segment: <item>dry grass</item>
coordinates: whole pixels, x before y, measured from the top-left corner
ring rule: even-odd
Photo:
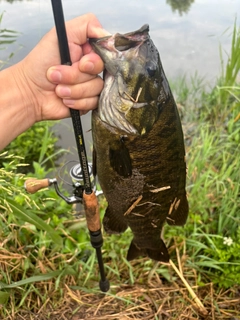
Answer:
[[[124,284],[128,282],[128,270],[121,270],[122,284],[113,277],[110,279],[111,283],[111,290],[106,294],[100,293],[97,287],[96,281],[92,280],[88,283],[89,289],[85,288],[76,287],[77,284],[73,277],[66,277],[65,281],[62,287],[64,293],[62,298],[57,302],[57,296],[54,297],[54,285],[51,283],[39,283],[39,290],[47,291],[49,297],[43,305],[38,301],[32,301],[34,308],[29,304],[29,308],[32,312],[26,311],[26,308],[1,319],[6,320],[45,320],[49,319],[56,320],[111,320],[144,319],[163,320],[170,319],[182,320],[186,319],[231,320],[240,320],[240,287],[235,287],[228,290],[216,292],[212,283],[207,283],[201,286],[196,285],[198,274],[193,270],[187,270],[183,265],[179,269],[185,274],[189,276],[186,279],[204,306],[205,314],[202,313],[189,293],[188,289],[181,280],[175,273],[173,269],[169,266],[170,273],[175,280],[171,282],[161,279],[157,272],[140,274],[139,279],[136,279],[134,285]],[[133,269],[138,267],[139,261],[133,262]]]

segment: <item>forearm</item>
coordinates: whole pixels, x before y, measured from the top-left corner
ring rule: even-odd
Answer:
[[[35,123],[35,117],[34,110],[31,99],[32,94],[25,81],[24,82],[24,77],[21,73],[21,69],[19,63],[13,66],[0,72],[0,150],[10,143],[13,139],[26,130]]]

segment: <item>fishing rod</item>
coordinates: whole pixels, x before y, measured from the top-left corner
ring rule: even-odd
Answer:
[[[91,243],[93,247],[96,251],[99,267],[100,274],[101,278],[99,284],[101,291],[105,292],[109,290],[109,282],[106,278],[103,264],[101,248],[103,243],[103,239],[101,229],[100,217],[98,203],[96,195],[92,189],[87,158],[85,145],[84,138],[80,116],[79,111],[70,108],[70,112],[72,120],[75,136],[78,153],[79,158],[82,170],[84,185],[83,200],[87,223],[90,235]],[[58,39],[60,55],[61,59],[61,64],[66,65],[72,65],[71,61],[65,26],[64,19],[62,4],[61,0],[51,0],[53,12]]]
[[[70,171],[70,175],[73,177],[75,172],[75,176],[83,180],[83,185],[77,181],[74,185],[74,192],[73,196],[69,197],[64,196],[59,190],[57,180],[55,179],[32,180],[28,180],[25,185],[28,192],[33,193],[42,188],[53,184],[58,195],[70,204],[75,203],[82,202],[84,206],[87,224],[89,231],[91,244],[96,250],[100,274],[99,286],[102,292],[108,292],[110,285],[108,279],[106,278],[102,256],[101,248],[103,244],[103,239],[101,230],[101,226],[99,210],[97,196],[93,190],[93,186],[91,180],[91,176],[89,172],[90,167],[88,163],[80,115],[78,110],[70,109],[70,112],[72,120],[80,164],[80,166],[72,168],[72,175]],[[59,45],[60,56],[62,65],[72,65],[69,49],[65,25],[62,4],[61,0],[51,0],[53,13]]]

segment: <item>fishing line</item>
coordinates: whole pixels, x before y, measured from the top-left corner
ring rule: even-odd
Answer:
[[[61,181],[70,186],[72,186],[72,183],[70,183],[61,176],[64,175],[63,171],[65,167],[71,163],[79,164],[78,163],[76,160],[70,160],[68,161],[63,165],[61,167],[58,171],[58,176]]]

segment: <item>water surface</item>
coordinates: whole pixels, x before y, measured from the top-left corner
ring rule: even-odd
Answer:
[[[230,49],[231,41],[230,35],[235,18],[240,9],[240,0],[184,0],[180,1],[172,0],[144,0],[120,1],[106,0],[102,1],[92,0],[85,1],[81,0],[62,0],[66,20],[88,12],[93,12],[99,19],[105,29],[112,33],[133,31],[147,22],[150,26],[150,35],[159,50],[164,69],[168,79],[172,80],[184,74],[193,75],[197,72],[199,76],[204,77],[208,83],[213,85],[220,72],[219,43],[227,53]],[[0,0],[0,12],[5,11],[3,22],[1,27],[16,30],[21,32],[16,43],[5,50],[0,50],[0,60],[6,60],[10,52],[16,52],[9,63],[15,63],[22,59],[36,44],[41,38],[54,24],[50,0],[32,0],[12,1]],[[71,120],[62,120],[62,125],[57,128],[61,135],[61,146],[72,149],[75,143],[71,130]],[[90,119],[89,115],[82,118],[85,132],[90,128]],[[86,133],[85,140],[91,142],[91,133]]]

